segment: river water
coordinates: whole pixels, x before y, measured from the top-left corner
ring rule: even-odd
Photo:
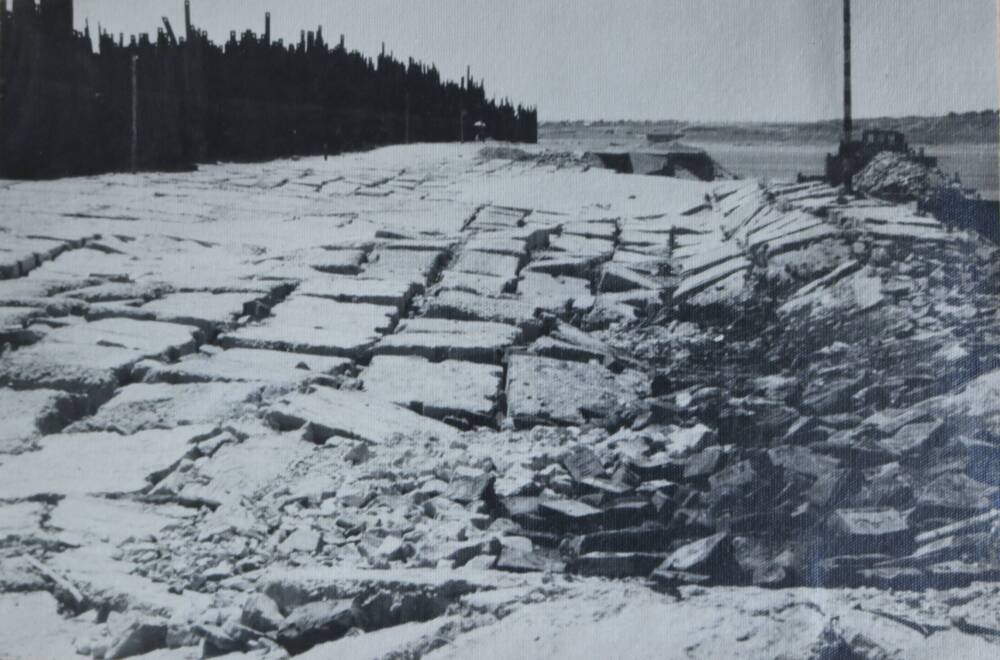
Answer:
[[[826,154],[836,151],[837,145],[735,144],[708,142],[690,144],[703,148],[726,169],[740,176],[776,180],[794,179],[798,173],[810,175],[823,175]],[[986,199],[1000,199],[1000,153],[997,145],[969,144],[929,145],[925,147],[927,155],[939,157],[939,168],[948,175],[958,173],[964,186],[976,189]]]

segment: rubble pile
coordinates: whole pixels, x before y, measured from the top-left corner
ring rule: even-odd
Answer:
[[[903,153],[885,151],[876,155],[853,179],[853,184],[858,191],[880,198],[903,202],[928,199],[935,191],[948,187],[950,182],[940,170],[932,168],[915,161]]]
[[[0,437],[0,612],[25,612],[52,631],[46,642],[17,636],[17,616],[0,617],[0,637],[32,657],[351,657],[469,657],[474,649],[538,640],[579,657],[608,657],[605,625],[633,635],[638,657],[662,657],[663,643],[682,644],[695,657],[716,657],[738,644],[747,656],[913,657],[913,649],[971,648],[994,653],[1000,600],[1000,376],[997,251],[972,234],[951,231],[907,208],[813,184],[708,183],[620,175],[494,152],[471,160],[466,146],[422,146],[336,159],[209,167],[198,172],[48,183],[45,209],[37,208],[37,184],[10,184],[0,204],[31,211],[5,214],[3,262],[13,277],[0,282],[0,409],[9,419]],[[669,642],[635,621],[681,620]],[[719,623],[736,619],[749,627],[721,641]],[[37,241],[58,242],[57,253],[37,251]]]
[[[558,168],[587,168],[593,166],[601,167],[600,163],[584,154],[546,149],[542,150],[537,149],[527,150],[521,148],[498,144],[482,147],[478,153],[479,157],[486,160],[495,160],[519,162],[533,162],[538,164],[554,166]]]

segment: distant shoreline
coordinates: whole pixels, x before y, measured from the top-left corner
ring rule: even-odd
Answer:
[[[614,130],[614,135],[631,136],[653,133],[684,133],[682,140],[706,142],[745,143],[836,144],[840,139],[841,123],[838,119],[813,122],[727,122],[635,121],[615,121],[546,121],[539,124],[540,137],[558,139],[562,134],[575,132],[585,127],[591,130]],[[889,129],[903,132],[910,143],[923,145],[971,143],[978,144],[1000,144],[1000,112],[992,111],[957,113],[934,117],[888,117],[855,119],[855,130],[859,132],[871,128]]]

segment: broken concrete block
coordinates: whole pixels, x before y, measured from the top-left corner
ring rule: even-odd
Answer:
[[[278,551],[285,555],[296,553],[312,554],[319,550],[322,540],[322,535],[318,532],[308,527],[300,527],[287,536],[278,546]]]
[[[445,291],[426,301],[426,317],[433,318],[468,321],[479,321],[503,323],[519,327],[532,338],[538,335],[541,325],[535,317],[535,306],[512,297],[485,297],[480,295],[457,291]]]
[[[296,290],[296,294],[328,299],[344,303],[362,303],[383,306],[393,306],[402,312],[410,302],[420,287],[407,279],[367,279],[351,277],[333,277],[329,278],[313,278],[302,282]]]
[[[764,485],[771,475],[759,472],[753,461],[743,460],[728,466],[709,477],[709,485],[713,492],[720,491],[728,491],[739,492]]]
[[[563,455],[561,461],[563,465],[575,481],[580,481],[592,478],[606,478],[607,474],[601,462],[593,451],[583,445],[577,445]]]
[[[574,327],[563,322],[558,322],[554,330],[548,335],[542,337],[533,342],[529,348],[532,353],[555,359],[582,362],[588,362],[597,361],[607,366],[613,363],[615,359],[613,352],[606,344],[586,333]]]
[[[149,653],[166,647],[167,627],[166,621],[153,619],[137,619],[129,623],[109,644],[105,657],[113,659],[127,658]]]
[[[568,563],[567,571],[585,576],[601,577],[618,579],[632,577],[643,577],[647,576],[662,563],[666,556],[662,554],[631,552],[596,552],[579,556]]]
[[[106,319],[89,323],[77,323],[52,330],[39,342],[6,355],[0,365],[0,384],[20,389],[51,388],[84,394],[95,403],[102,403],[127,376],[131,366],[144,357],[166,356],[175,358],[192,351],[196,348],[200,333],[195,327],[126,319]]]
[[[859,570],[857,573],[859,584],[885,590],[921,590],[926,586],[927,582],[926,576],[922,570],[910,567],[885,567]]]
[[[559,361],[528,354],[513,354],[508,357],[507,388],[508,414],[518,426],[527,427],[537,424],[582,424],[589,418],[600,418],[636,399],[636,394],[629,391],[615,375],[600,365]]]
[[[434,292],[453,291],[469,293],[491,297],[514,293],[517,281],[514,276],[506,277],[460,272],[448,269],[444,272],[440,280],[434,287]]]
[[[716,446],[711,446],[695,454],[688,459],[683,469],[683,479],[687,481],[694,481],[706,479],[713,474],[722,468],[726,459],[726,454],[722,447]]]
[[[714,443],[716,439],[716,433],[703,424],[699,424],[688,428],[681,428],[671,432],[668,437],[667,453],[672,456],[680,456],[699,451]]]
[[[524,274],[518,283],[517,288],[520,298],[536,309],[546,310],[558,315],[565,315],[571,311],[586,312],[593,304],[594,298],[591,293],[589,280],[580,278],[555,276],[542,273],[529,272]]]
[[[604,514],[602,510],[582,502],[571,500],[542,500],[537,502],[537,508],[544,515],[557,523],[566,524],[575,524],[592,523],[600,520]]]
[[[461,565],[462,567],[471,570],[488,570],[494,568],[497,558],[493,555],[478,555]]]
[[[356,619],[353,604],[349,599],[340,601],[322,601],[305,604],[293,610],[287,617],[278,632],[276,639],[289,653],[300,654],[319,644],[336,640],[342,637],[355,625]]]
[[[239,317],[245,314],[248,307],[258,296],[251,293],[226,293],[218,294],[199,292],[186,292],[182,293],[172,293],[134,308],[135,312],[141,315],[149,314],[151,320],[195,326],[207,331],[231,324]]]
[[[284,618],[277,605],[272,599],[263,594],[257,593],[249,596],[243,605],[240,621],[243,625],[258,631],[267,633],[277,630],[282,626]]]
[[[939,420],[925,423],[910,424],[899,429],[892,437],[883,439],[882,443],[892,451],[900,455],[909,457],[922,454],[929,450],[932,446],[944,438],[945,430],[944,423]]]
[[[914,499],[914,492],[911,480],[898,463],[890,463],[879,468],[864,484],[864,488],[860,494],[864,506],[875,506],[882,507],[887,506],[899,509],[910,507]]]
[[[483,474],[475,477],[456,476],[449,484],[443,496],[461,504],[467,504],[482,500],[492,500],[495,496],[493,487],[496,480],[495,476],[488,474]]]
[[[859,471],[854,469],[846,468],[844,469],[832,469],[817,476],[814,482],[803,494],[806,500],[817,507],[825,509],[839,505],[852,495],[858,493],[864,482],[864,475]]]
[[[215,433],[215,426],[190,426],[169,430],[151,430],[125,436],[114,433],[69,433],[47,436],[39,442],[40,450],[13,457],[0,466],[0,498],[18,499],[49,493],[66,495],[96,493],[128,493],[141,491],[151,486],[158,475],[163,475],[192,450],[194,443]]]
[[[313,441],[322,443],[334,436],[382,443],[397,434],[409,436],[416,434],[425,434],[448,442],[457,438],[456,432],[452,427],[417,414],[405,408],[375,398],[363,392],[335,390],[330,388],[317,388],[314,392],[292,394],[274,403],[267,411],[266,418],[273,427],[282,431],[295,430],[305,428]]]
[[[591,254],[569,255],[553,251],[547,251],[536,255],[538,259],[533,259],[522,271],[526,273],[536,273],[545,274],[556,277],[560,276],[587,279],[599,264],[607,260],[600,255]],[[611,253],[604,255],[610,258]]]
[[[830,542],[843,554],[866,554],[881,553],[893,555],[908,554],[912,549],[914,533],[905,520],[898,512],[892,509],[839,509],[832,514],[828,521],[828,530],[831,535]]]
[[[654,523],[647,523],[641,526],[614,530],[593,532],[576,537],[570,544],[575,554],[580,555],[597,552],[626,552],[659,553],[666,552],[674,539],[665,526]]]
[[[741,570],[734,556],[729,534],[720,533],[683,546],[672,553],[656,570],[661,571],[672,571],[706,576],[713,583],[735,583],[742,579]]]
[[[779,446],[768,450],[768,456],[773,464],[793,473],[816,479],[839,468],[842,463],[835,458],[814,451],[808,447],[794,446]]]
[[[988,530],[994,522],[1000,521],[1000,510],[994,510],[965,520],[917,534],[914,541],[919,544],[924,544],[953,535],[973,533]]]
[[[387,536],[374,552],[374,556],[385,561],[403,561],[414,555],[414,548],[408,543],[404,542],[401,538],[394,536]]]
[[[345,275],[355,275],[359,273],[366,258],[366,250],[356,249],[336,249],[324,248],[318,250],[314,250],[305,256],[304,262],[315,270],[326,273]]]
[[[45,389],[18,391],[0,387],[0,412],[5,420],[0,429],[0,454],[24,449],[37,437],[44,434],[57,432],[86,412],[85,403],[79,397],[63,392]]]
[[[806,445],[813,443],[826,441],[829,436],[829,431],[821,427],[817,419],[813,417],[801,417],[792,424],[786,432],[782,440],[783,444]]]
[[[597,290],[601,292],[623,292],[637,289],[660,290],[663,286],[658,280],[638,272],[625,265],[617,263],[609,263],[602,267]]]
[[[507,547],[502,548],[493,566],[495,570],[518,573],[543,572],[558,572],[563,570],[564,564],[558,560],[552,559],[539,552],[526,553]]]
[[[431,363],[421,358],[380,355],[375,357],[361,375],[365,391],[376,398],[413,408],[427,416],[442,419],[453,416],[488,424],[496,409],[501,387],[502,371],[500,367],[453,360]]]
[[[500,364],[505,350],[523,340],[521,329],[500,323],[421,318],[402,321],[396,333],[383,338],[374,348],[374,355],[395,355],[421,357],[432,361],[461,360],[486,364]]]
[[[697,273],[691,274],[689,270],[685,269],[680,283],[673,295],[674,300],[683,301],[712,288],[717,287],[729,280],[740,283],[742,289],[743,278],[751,263],[742,256],[737,256]]]
[[[132,384],[122,388],[92,416],[75,423],[68,428],[70,432],[109,431],[130,434],[143,430],[159,428],[172,428],[195,424],[223,425],[241,417],[252,417],[258,408],[254,400],[260,392],[260,385],[253,383],[198,383],[182,385],[154,384]]]
[[[685,478],[686,466],[680,459],[675,459],[664,453],[650,458],[629,459],[626,463],[630,471],[637,475],[644,482],[659,481],[678,482]]]
[[[270,349],[349,358],[356,359],[366,354],[382,335],[393,328],[400,312],[396,307],[366,304],[345,303],[321,299],[310,296],[295,295],[272,309],[272,316],[222,335],[219,342],[226,348]]]
[[[378,248],[370,255],[363,271],[364,277],[369,278],[390,280],[394,279],[407,278],[416,283],[425,286],[432,280],[439,270],[443,262],[445,252],[437,250],[411,250]]]
[[[970,517],[988,510],[993,507],[999,492],[997,488],[987,486],[963,474],[944,474],[929,484],[919,493],[913,515],[914,520],[925,520],[931,518],[943,518],[954,520]]]
[[[449,266],[449,270],[465,273],[491,276],[503,278],[512,278],[516,276],[520,263],[520,257],[487,252],[471,250],[463,250],[459,255]]]
[[[212,353],[200,352],[189,355],[174,363],[145,360],[135,366],[133,374],[145,383],[170,383],[175,384],[213,382],[257,382],[277,384],[296,383],[345,372],[353,363],[345,358],[279,351],[235,348]]]
[[[805,390],[802,400],[802,405],[809,410],[818,415],[827,415],[846,412],[850,411],[853,404],[852,397],[860,389],[861,383],[855,380],[842,379],[831,382],[816,382]]]

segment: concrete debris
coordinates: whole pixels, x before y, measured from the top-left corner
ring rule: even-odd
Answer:
[[[928,198],[936,189],[945,188],[950,184],[947,178],[940,170],[928,167],[910,158],[906,154],[887,151],[876,155],[866,167],[854,176],[853,182],[856,189],[875,197],[902,202]]]
[[[475,657],[484,649],[537,649],[545,657],[662,657],[666,647],[697,657],[945,657],[957,647],[991,658],[1000,626],[1000,518],[1000,362],[1000,269],[995,247],[884,200],[841,199],[837,190],[818,184],[709,183],[588,171],[573,158],[492,149],[470,160],[467,147],[419,145],[327,160],[209,165],[195,172],[51,182],[52,203],[67,212],[127,215],[135,221],[77,217],[89,240],[6,270],[0,295],[0,648],[16,657],[324,657]],[[59,229],[28,191],[12,183],[0,198],[0,229],[26,237]],[[648,621],[673,621],[668,636]],[[246,191],[281,180],[263,196]],[[25,637],[25,625],[53,638]]]

